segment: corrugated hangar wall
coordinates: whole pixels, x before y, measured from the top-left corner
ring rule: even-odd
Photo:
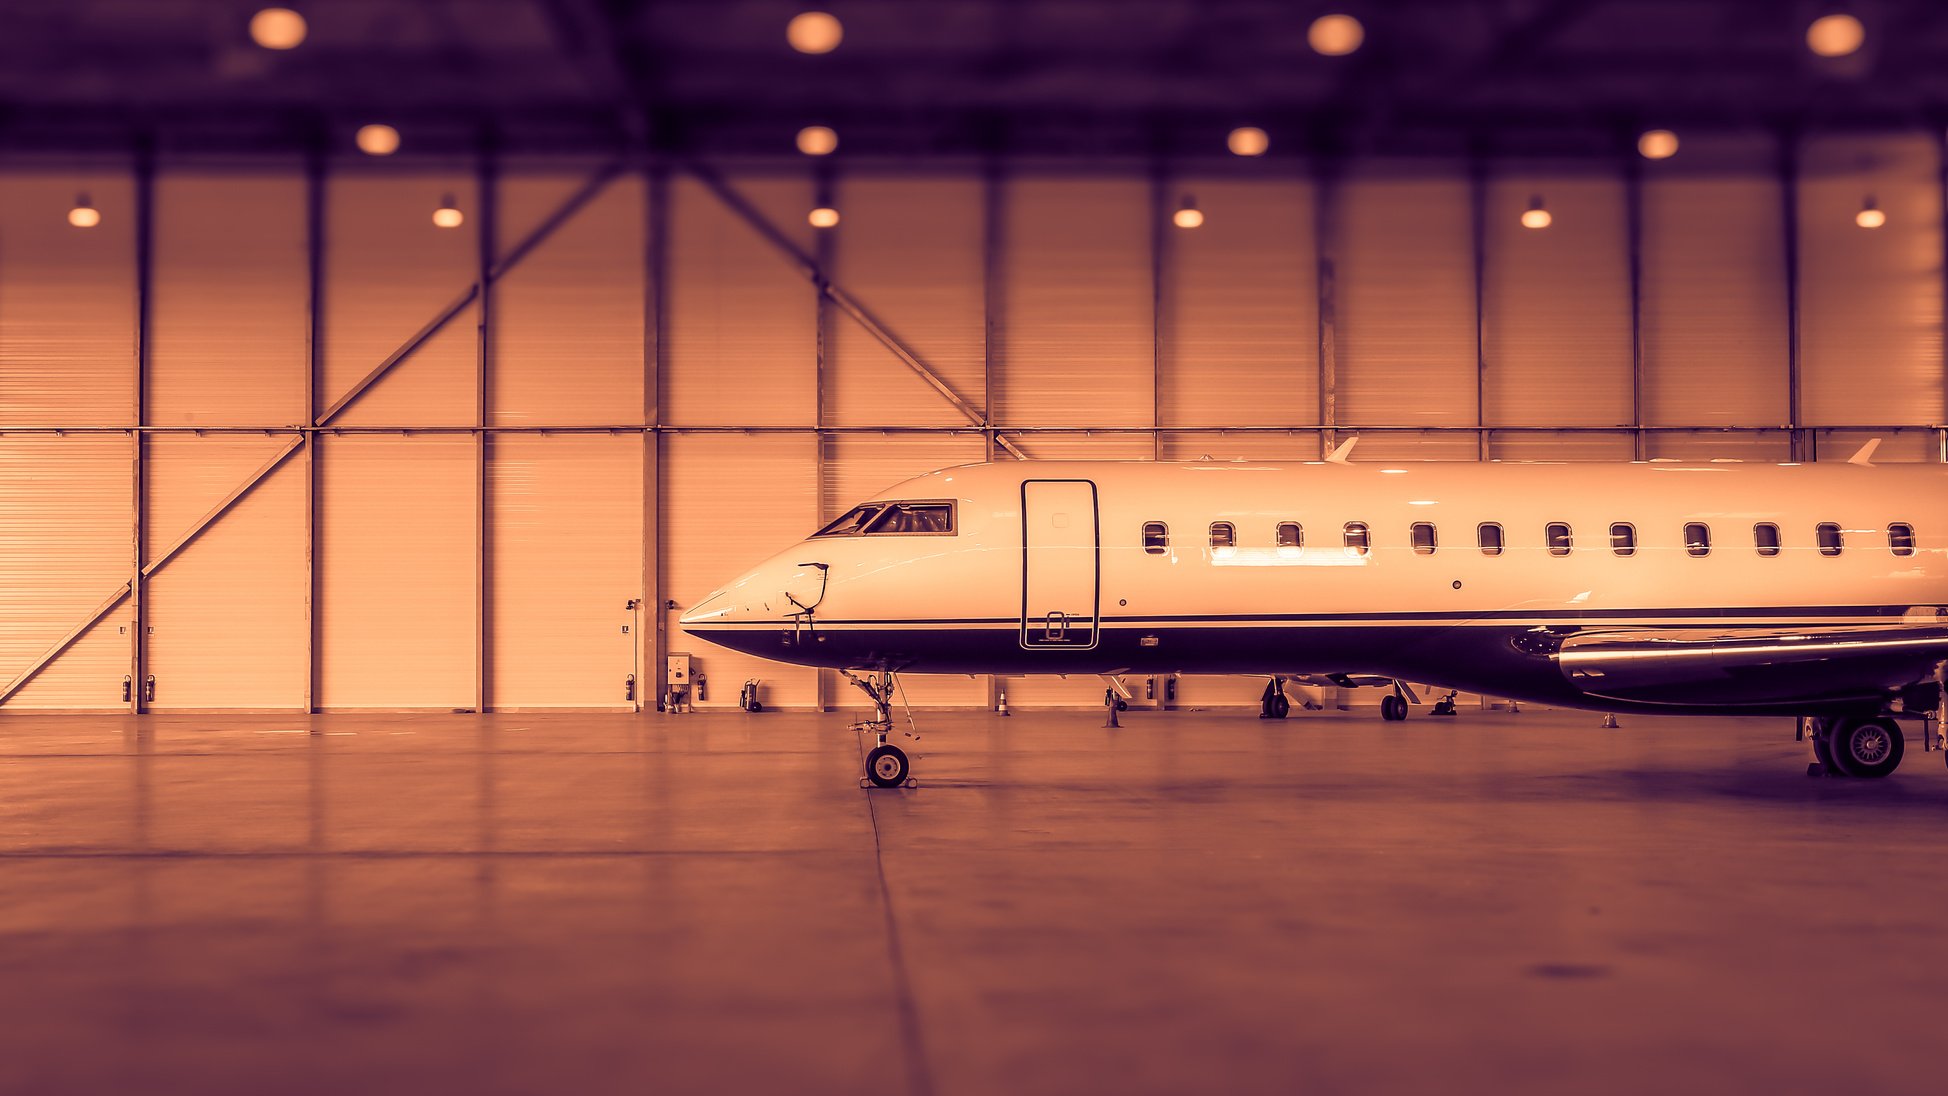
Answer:
[[[1367,459],[1842,458],[1868,436],[1885,435],[1882,458],[1940,460],[1944,412],[1942,151],[1932,136],[1803,140],[1785,158],[1772,140],[1688,138],[1683,157],[1604,172],[1581,163],[1365,163],[1338,170],[918,171],[854,166],[812,177],[798,165],[716,173],[564,162],[395,165],[282,162],[10,167],[0,175],[0,709],[632,709],[655,699],[659,650],[691,652],[709,683],[700,707],[729,707],[752,676],[774,707],[863,704],[839,678],[726,653],[683,636],[676,608],[897,479],[990,456],[1306,460],[1355,433]],[[1095,680],[912,678],[907,696],[919,705],[1095,704]],[[1180,703],[1254,703],[1255,682],[1184,680]],[[94,229],[64,223],[78,192],[102,213]],[[819,203],[842,211],[838,228],[814,230],[805,217]],[[1873,231],[1853,223],[1869,196],[1889,220]],[[464,226],[436,228],[430,212],[450,201]],[[1183,204],[1204,213],[1200,228],[1170,227]],[[1539,203],[1553,223],[1528,230],[1519,216]]]

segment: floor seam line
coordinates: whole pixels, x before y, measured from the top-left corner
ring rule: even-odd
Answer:
[[[865,797],[874,846],[875,864],[881,895],[889,951],[894,974],[910,1090],[916,1096],[931,1096],[934,1091],[926,1055],[917,1006],[907,967],[888,882],[872,790],[865,790]],[[861,735],[859,742],[862,766],[864,762],[864,741]]]

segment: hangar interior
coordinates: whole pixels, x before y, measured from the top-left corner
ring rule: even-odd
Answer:
[[[1335,709],[1257,720],[1258,678],[1165,678],[1115,727],[1098,677],[904,677],[918,780],[873,788],[857,692],[835,674],[746,657],[685,633],[678,618],[719,584],[900,479],[960,462],[1050,459],[1317,461],[1355,437],[1354,461],[1841,461],[1878,438],[1877,462],[1948,462],[1948,23],[1937,0],[1294,0],[834,0],[826,12],[769,0],[4,0],[0,36],[0,1093],[1293,1093],[1937,1092],[1944,997],[1935,954],[1948,877],[1925,866],[1948,796],[1928,741],[1889,779],[1810,779],[1793,720],[1479,708],[1405,723]],[[694,656],[694,716],[657,716],[668,655]],[[1923,578],[1932,558],[1849,553]],[[752,678],[767,712],[736,711]]]
[[[10,504],[0,602],[0,697],[8,710],[655,710],[670,652],[694,655],[698,707],[734,707],[752,677],[770,708],[825,708],[858,700],[833,677],[689,641],[675,617],[732,575],[896,481],[959,462],[1019,458],[1312,460],[1354,435],[1357,460],[1842,460],[1876,436],[1881,460],[1943,459],[1944,131],[1853,134],[1685,133],[1679,155],[1647,161],[1629,141],[1606,156],[1257,156],[1181,155],[1146,160],[753,156],[398,152],[379,158],[326,142],[302,156],[148,147],[124,155],[17,153],[0,170],[0,489]],[[1097,704],[1099,682],[1028,676],[1000,681],[913,675],[909,695],[921,707]],[[1248,684],[1188,677],[1161,690],[1179,705],[1252,704]]]

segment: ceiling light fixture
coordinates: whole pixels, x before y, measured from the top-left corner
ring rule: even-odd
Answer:
[[[288,8],[270,7],[259,11],[252,16],[249,25],[249,32],[254,42],[262,48],[274,50],[289,50],[295,48],[304,41],[308,32],[307,22],[301,14]]]
[[[1308,30],[1307,37],[1308,43],[1317,53],[1327,56],[1343,56],[1353,53],[1362,45],[1364,38],[1364,27],[1357,18],[1344,14],[1327,14],[1313,21]]]
[[[1522,213],[1520,220],[1524,227],[1532,229],[1541,229],[1550,226],[1553,220],[1552,216],[1545,207],[1542,196],[1536,195],[1531,197],[1528,208]]]
[[[1639,153],[1647,159],[1658,160],[1669,158],[1675,154],[1679,147],[1679,140],[1675,133],[1666,129],[1654,129],[1641,134],[1637,144]]]
[[[69,212],[67,216],[69,225],[79,228],[94,228],[100,223],[101,217],[100,211],[93,206],[86,192],[77,195],[74,207]]]
[[[1806,32],[1806,40],[1809,50],[1822,57],[1835,58],[1849,55],[1860,49],[1864,42],[1865,34],[1864,26],[1858,18],[1850,14],[1838,13],[1823,16],[1813,21]]]
[[[1875,196],[1869,195],[1864,198],[1862,207],[1855,217],[1855,224],[1862,228],[1873,229],[1881,227],[1886,223],[1887,218],[1885,212],[1878,207]]]
[[[1262,155],[1267,151],[1269,143],[1268,136],[1264,130],[1256,127],[1239,127],[1231,131],[1227,138],[1227,146],[1230,152],[1238,156],[1253,157]]]
[[[796,145],[801,153],[812,156],[823,156],[834,152],[838,146],[838,136],[832,128],[824,126],[808,126],[799,131],[796,138]]]
[[[394,127],[382,124],[367,124],[358,130],[355,138],[357,146],[361,151],[374,156],[385,156],[393,154],[400,146],[400,135]]]
[[[1194,200],[1190,195],[1185,194],[1178,209],[1174,213],[1172,219],[1176,227],[1187,229],[1199,227],[1203,224],[1205,219],[1203,214],[1197,207]]]
[[[843,37],[843,28],[836,16],[820,11],[807,11],[794,16],[789,22],[787,28],[787,40],[794,50],[807,54],[822,54],[831,52],[839,46]]]
[[[464,222],[464,214],[458,207],[453,195],[443,195],[440,206],[432,213],[432,221],[438,228],[459,228]]]
[[[814,227],[823,229],[836,226],[840,220],[839,212],[833,208],[824,206],[813,209],[808,216],[808,222]]]

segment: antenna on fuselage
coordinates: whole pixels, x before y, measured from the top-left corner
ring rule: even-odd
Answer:
[[[1350,464],[1350,455],[1359,438],[1355,436],[1349,438],[1336,447],[1324,460],[1329,463]]]
[[[1874,437],[1867,441],[1847,462],[1849,464],[1869,467],[1873,466],[1872,457],[1883,440],[1879,437]]]

